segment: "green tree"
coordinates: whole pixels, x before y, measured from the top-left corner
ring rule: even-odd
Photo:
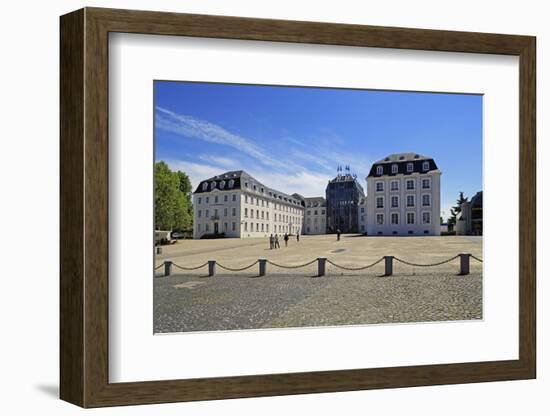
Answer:
[[[461,206],[463,203],[468,201],[468,198],[464,197],[464,193],[460,190],[459,197],[457,200],[457,205],[451,208],[450,211],[450,216],[448,222],[448,224],[456,225],[457,217],[461,212]]]
[[[192,221],[191,184],[187,175],[182,172],[172,172],[165,162],[161,161],[155,164],[155,228],[158,230],[171,230],[175,229],[188,230],[192,228]]]

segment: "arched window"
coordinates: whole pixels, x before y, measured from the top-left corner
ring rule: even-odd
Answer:
[[[228,187],[231,188],[233,188],[234,184],[234,180],[232,178],[228,183]]]
[[[223,179],[220,183],[220,189],[224,189],[225,185],[225,181]]]
[[[202,190],[205,191],[208,189],[208,183],[206,182],[205,181],[202,185]]]
[[[212,190],[216,188],[216,183],[214,180],[212,183],[211,181],[210,188]]]
[[[382,175],[383,173],[383,167],[381,166],[377,166],[377,171],[376,169],[377,175]]]
[[[398,166],[397,164],[393,164],[391,169],[393,174],[399,173],[398,172]]]

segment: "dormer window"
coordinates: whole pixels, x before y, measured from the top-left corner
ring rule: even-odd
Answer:
[[[393,174],[399,173],[398,172],[398,166],[397,164],[393,164],[391,169],[392,173]]]
[[[407,163],[407,172],[409,173],[413,172],[414,169],[413,164],[414,163]]]
[[[377,166],[377,167],[376,171],[377,175],[382,175],[383,173],[383,167],[381,166]]]
[[[203,191],[207,191],[208,187],[208,183],[206,182],[205,181],[202,185],[202,189]]]
[[[220,189],[224,189],[225,187],[225,183],[226,183],[223,179],[220,183]]]
[[[248,182],[245,182],[245,187],[248,188]]]
[[[210,186],[211,190],[215,189],[216,187],[216,182],[211,182]]]
[[[424,171],[428,171],[429,169],[429,163],[428,161],[424,161],[422,165],[423,172]]]
[[[229,188],[233,188],[234,184],[234,180],[232,178],[230,181],[229,179],[228,186]]]

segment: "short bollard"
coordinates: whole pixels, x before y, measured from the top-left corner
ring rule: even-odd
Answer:
[[[468,253],[466,254],[459,254],[460,258],[460,266],[459,275],[468,275],[470,272],[470,254]]]
[[[385,262],[385,276],[392,276],[393,272],[393,256],[384,256]]]
[[[316,260],[318,260],[318,277],[324,276],[325,275],[326,265],[326,261],[327,259],[323,257],[320,257]]]
[[[164,264],[164,276],[167,277],[171,275],[172,266],[172,262],[170,261],[165,261]]]
[[[208,263],[208,276],[211,277],[215,275],[216,269],[216,261],[214,260],[209,260]]]
[[[156,253],[157,255],[162,254],[162,248],[159,246],[157,246],[156,249]]]
[[[267,260],[265,259],[259,259],[259,276],[265,276],[266,272],[266,268]]]

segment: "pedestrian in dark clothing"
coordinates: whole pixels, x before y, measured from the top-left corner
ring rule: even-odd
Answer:
[[[298,234],[297,232],[296,239],[297,237],[297,242],[299,242],[300,238],[299,232]]]
[[[275,234],[274,241],[274,247],[275,249],[280,248],[280,246],[279,239],[277,234]]]
[[[269,238],[270,245],[270,249],[273,249],[274,247],[274,237],[272,233]]]
[[[285,233],[284,238],[285,243],[285,247],[289,245],[288,244],[289,237],[287,233]]]
[[[337,241],[340,241],[341,232],[340,229],[337,229]]]

